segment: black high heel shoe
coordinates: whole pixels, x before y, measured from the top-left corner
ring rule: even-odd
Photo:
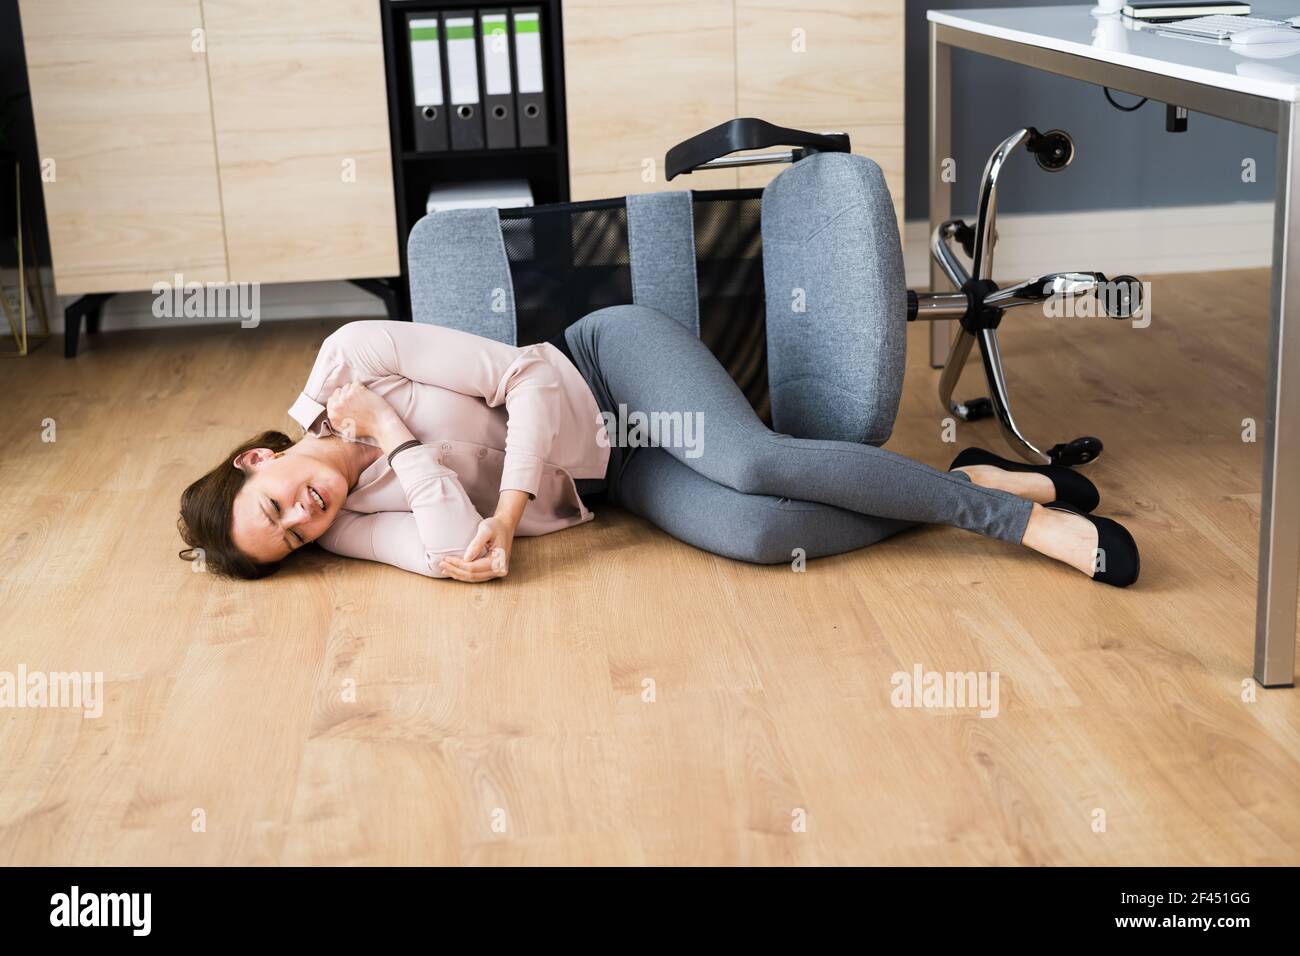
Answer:
[[[968,466],[987,465],[1014,472],[1029,472],[1045,475],[1053,483],[1057,501],[1086,514],[1094,510],[1099,505],[1099,493],[1096,487],[1089,479],[1067,467],[1058,465],[1033,465],[1010,461],[979,447],[970,447],[958,454],[949,467],[949,471]]]
[[[1109,518],[1082,513],[1073,508],[1055,502],[1043,507],[1076,515],[1092,523],[1098,530],[1098,550],[1103,568],[1094,570],[1092,580],[1118,587],[1128,587],[1137,581],[1140,570],[1140,555],[1134,538],[1124,526]]]

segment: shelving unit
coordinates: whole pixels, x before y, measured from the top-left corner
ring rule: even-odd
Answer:
[[[381,0],[381,6],[399,253],[401,273],[397,293],[402,316],[409,319],[408,272],[406,245],[411,229],[425,214],[428,192],[436,184],[510,178],[527,179],[537,205],[569,201],[570,192],[564,74],[561,0],[536,0],[516,6],[539,8],[543,41],[543,65],[549,123],[549,146],[422,152],[415,149],[410,53],[406,35],[406,16],[413,13],[508,8],[510,4],[475,3],[464,0]],[[480,91],[485,88],[481,56],[478,63]],[[443,58],[444,89],[450,89]],[[518,89],[517,76],[512,76],[512,89]]]

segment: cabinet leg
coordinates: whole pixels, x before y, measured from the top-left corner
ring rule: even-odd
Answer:
[[[81,321],[81,313],[75,308],[75,304],[65,309],[64,355],[69,359],[77,355]]]
[[[348,280],[351,284],[381,299],[385,307],[389,320],[411,320],[403,306],[404,298],[403,294],[404,286],[401,278],[389,279],[354,279]]]
[[[103,303],[112,297],[113,293],[97,293],[85,295],[65,308],[65,335],[64,350],[66,358],[72,358],[77,355],[82,322],[85,317],[88,334],[96,334],[99,330],[99,320]]]

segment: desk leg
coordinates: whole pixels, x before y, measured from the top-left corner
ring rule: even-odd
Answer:
[[[1279,108],[1270,334],[1270,360],[1266,397],[1254,679],[1265,687],[1294,685],[1295,666],[1298,576],[1300,572],[1300,224],[1296,221],[1300,199],[1300,107],[1284,102]]]
[[[929,234],[927,238],[927,258],[929,262],[930,292],[949,291],[950,283],[929,252],[929,243],[937,227],[951,216],[951,183],[944,181],[945,160],[952,156],[951,81],[951,47],[937,41],[937,25],[930,22],[929,127],[930,150],[929,157]],[[938,320],[930,322],[930,366],[939,369],[945,364],[953,332],[953,320]]]

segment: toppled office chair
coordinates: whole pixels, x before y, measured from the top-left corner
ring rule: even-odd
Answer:
[[[774,420],[778,429],[804,437],[845,437],[827,430],[826,398],[797,378],[790,396],[780,391],[789,379],[777,373],[787,362],[804,374],[831,361],[842,368],[828,378],[830,387],[849,391],[880,386],[880,362],[861,355],[844,356],[843,348],[899,349],[901,318],[872,312],[891,308],[894,295],[881,292],[896,287],[902,256],[887,189],[876,163],[849,153],[848,137],[840,134],[817,135],[777,128],[756,120],[736,120],[703,133],[670,150],[667,160],[668,179],[694,170],[761,163],[794,163],[766,188],[763,205],[763,232],[768,290],[768,338],[777,345],[769,355]],[[1012,415],[997,331],[1006,310],[1065,296],[1096,295],[1101,311],[1119,320],[1131,317],[1140,307],[1140,284],[1130,275],[1111,280],[1099,272],[1050,272],[1001,289],[992,279],[998,177],[1010,153],[1023,143],[1044,170],[1056,173],[1071,163],[1075,150],[1071,138],[1059,129],[1044,134],[1028,127],[1009,136],[992,152],[981,180],[975,226],[954,218],[939,225],[932,239],[932,255],[957,292],[906,293],[905,321],[955,319],[960,323],[939,381],[942,409],[966,422],[995,415],[1012,450],[1030,463],[1076,465],[1092,461],[1102,452],[1101,440],[1087,435],[1042,451],[1024,437]],[[803,279],[819,283],[818,295],[830,291],[831,306],[813,325],[781,308],[772,286],[778,273],[789,287]],[[957,403],[952,396],[974,343],[978,342],[991,396]],[[734,151],[792,144],[795,150],[756,156],[730,156]],[[861,202],[861,190],[843,188],[856,178],[886,201]],[[827,336],[819,356],[807,355],[810,330]],[[969,274],[950,244],[955,239],[973,261]],[[846,252],[871,270],[865,276],[843,261]],[[783,428],[779,412],[788,409],[792,420]],[[796,224],[790,231],[774,224],[783,221]],[[857,336],[840,326],[857,324]]]
[[[1069,294],[1098,293],[1112,285],[1099,273],[1055,273],[1001,290],[990,280],[997,176],[1008,153],[1024,140],[1046,168],[1064,168],[1074,150],[1066,134],[1021,130],[998,147],[985,172],[976,226],[953,220],[943,224],[934,237],[934,255],[959,292],[916,293],[905,289],[902,249],[893,203],[879,165],[851,153],[848,135],[784,129],[750,117],[721,124],[670,149],[666,158],[667,179],[705,169],[777,163],[792,163],[765,188],[664,192],[601,200],[511,209],[450,210],[426,216],[412,230],[407,246],[413,318],[520,345],[548,340],[574,321],[601,307],[632,302],[663,311],[697,333],[738,383],[757,412],[778,431],[801,437],[883,443],[891,434],[903,382],[907,321],[957,318],[962,324],[939,383],[945,411],[969,422],[995,412],[1013,449],[1030,461],[1080,465],[1100,453],[1100,441],[1084,437],[1042,453],[1021,436],[1009,408],[995,329],[1007,309]],[[978,338],[993,398],[957,404],[950,397],[971,347]],[[953,238],[969,248],[976,261],[969,277],[948,242]],[[731,155],[779,146],[792,148],[775,153]]]

